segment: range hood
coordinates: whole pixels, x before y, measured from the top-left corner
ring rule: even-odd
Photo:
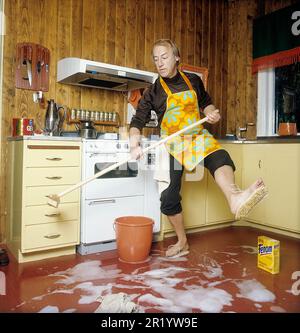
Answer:
[[[158,75],[152,72],[143,71],[131,68],[123,67],[110,64],[77,58],[64,58],[58,61],[57,74],[57,82],[79,86],[96,88],[119,91],[126,91],[143,88],[147,87],[154,82]]]

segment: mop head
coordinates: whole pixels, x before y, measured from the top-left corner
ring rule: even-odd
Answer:
[[[261,186],[253,192],[247,199],[246,201],[241,204],[236,213],[235,218],[237,220],[241,219],[246,216],[247,216],[254,206],[260,202],[261,200],[265,198],[268,193],[268,189],[264,186]]]
[[[54,194],[52,195],[48,195],[47,198],[48,196],[48,200],[47,204],[53,207],[57,208],[60,202],[60,197],[58,195]]]
[[[139,308],[137,304],[136,304],[130,300],[130,296],[125,294],[126,293],[119,292],[121,293],[102,296],[100,298],[101,303],[100,306],[94,311],[97,313],[135,313],[139,312]]]

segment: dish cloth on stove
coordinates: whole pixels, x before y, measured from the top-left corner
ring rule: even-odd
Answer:
[[[161,144],[156,150],[156,155],[155,159],[156,163],[155,166],[155,170],[153,178],[158,182],[158,188],[160,195],[170,184],[170,156],[166,148],[165,144]]]
[[[130,296],[125,294],[121,292],[117,294],[113,294],[102,296],[99,298],[101,302],[100,306],[95,310],[95,313],[134,313],[139,312],[139,310],[138,305],[133,302],[130,300]]]

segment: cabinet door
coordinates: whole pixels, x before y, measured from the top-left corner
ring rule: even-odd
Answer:
[[[201,226],[205,224],[205,203],[206,199],[207,179],[207,173],[203,167],[199,166],[196,168],[196,172],[188,173],[184,173],[183,177],[182,192],[181,190],[182,198],[182,202],[184,222],[185,228],[195,228]]]
[[[233,221],[234,217],[230,210],[227,200],[222,191],[216,183],[214,179],[208,171],[208,178],[206,206],[206,224],[223,223],[221,222]],[[223,148],[229,153],[236,167],[235,176],[235,181],[238,186],[241,186],[242,168],[242,144],[222,144]]]
[[[265,175],[265,179],[269,189],[269,194],[266,203],[266,211],[267,215],[266,224],[275,227],[292,231],[300,232],[300,207],[299,203],[300,191],[300,144],[286,144],[266,145],[266,160],[268,172]]]
[[[191,228],[195,228],[205,224],[205,203],[206,195],[207,177],[206,173],[202,167],[198,167],[193,173],[185,172],[182,178],[182,186],[181,190],[184,225],[186,229]],[[167,217],[163,215],[162,220],[163,228],[164,232],[169,232],[174,230],[172,226],[168,221]]]
[[[266,154],[267,144],[258,144],[255,143],[251,144],[247,144],[243,145],[243,158],[242,181],[242,185],[244,190],[253,183],[257,179],[260,177],[264,180],[267,187],[269,187],[268,181],[266,180],[267,168],[266,158]],[[246,218],[246,220],[264,224],[266,223],[266,205],[268,197],[261,202],[255,206]]]

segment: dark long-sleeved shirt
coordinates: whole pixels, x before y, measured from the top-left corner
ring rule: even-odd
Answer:
[[[166,109],[167,95],[162,86],[158,78],[144,93],[138,104],[137,108],[136,113],[132,118],[130,125],[130,128],[135,127],[141,130],[150,119],[151,114],[151,110],[153,110],[157,113],[159,125],[159,127],[161,123]],[[203,83],[201,79],[198,75],[191,73],[185,73],[192,85],[196,93],[198,101],[199,109],[203,109],[212,103],[211,99],[207,92],[205,91]],[[182,77],[179,72],[172,78],[164,78],[164,80],[171,91],[173,93],[184,91],[189,89],[187,85]]]

